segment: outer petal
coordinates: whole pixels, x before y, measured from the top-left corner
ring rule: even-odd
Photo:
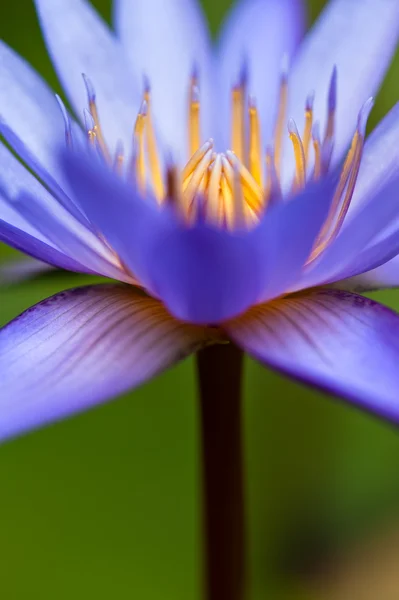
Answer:
[[[74,260],[53,246],[33,235],[0,219],[0,241],[5,243],[14,248],[30,256],[54,266],[62,269],[79,272],[94,273],[79,261]]]
[[[393,178],[399,176],[399,156],[397,150],[399,146],[399,103],[397,103],[379,124],[367,139],[365,145],[362,157],[361,165],[349,212],[347,218],[354,216],[359,209],[388,182]]]
[[[332,394],[341,396],[362,408],[399,424],[399,317],[389,309],[369,299],[342,291],[325,289],[274,301],[269,305],[259,306],[241,318],[228,324],[226,329],[232,338],[249,353],[267,365],[301,381],[321,388]]]
[[[376,268],[343,280],[342,280],[336,284],[342,289],[360,292],[370,291],[391,288],[397,288],[399,285],[399,250],[397,255],[392,259]]]
[[[289,82],[290,90],[289,115],[296,120],[301,131],[304,121],[304,110],[306,98],[310,91],[315,90],[315,118],[324,126],[326,122],[328,89],[333,67],[336,66],[338,71],[338,88],[336,112],[336,134],[334,146],[334,160],[339,161],[348,145],[355,129],[359,110],[368,97],[376,93],[381,83],[396,48],[399,34],[399,3],[394,0],[331,0],[307,37],[297,56]]]
[[[62,174],[57,164],[55,149],[64,138],[65,129],[61,112],[54,95],[42,78],[20,57],[4,43],[0,40],[0,116],[19,138],[23,139],[26,146],[39,163],[62,185]]]
[[[316,186],[312,186],[299,196],[270,210],[256,229],[242,233],[231,233],[201,226],[191,229],[182,229],[158,238],[148,256],[151,266],[151,282],[154,290],[173,313],[180,318],[200,323],[216,323],[230,318],[248,309],[251,305],[280,295],[297,279],[310,252],[315,239],[327,215],[334,188],[331,181],[327,180]]]
[[[83,266],[84,271],[96,272],[112,277],[123,278],[120,267],[111,251],[98,238],[95,234],[80,223],[60,205],[57,201],[25,168],[11,153],[4,145],[0,144],[0,219],[7,222],[22,232],[27,232],[28,236],[18,236],[18,242],[27,242],[26,250],[22,247],[23,251],[30,253],[30,246],[29,238],[34,237],[48,246],[57,250]],[[0,235],[2,235],[4,227],[0,227]],[[39,254],[36,258],[42,258]],[[53,263],[58,266],[57,262]]]
[[[399,212],[398,194],[399,184],[399,174],[389,182],[355,214],[333,243],[326,249],[318,260],[306,270],[302,278],[299,289],[338,281],[369,270],[390,259],[397,253],[399,232],[398,222]]]
[[[305,31],[305,8],[302,0],[239,0],[229,14],[221,33],[219,53],[219,72],[220,92],[222,96],[222,103],[220,111],[218,111],[223,128],[222,149],[230,147],[230,117],[231,89],[237,82],[244,60],[248,69],[248,92],[256,98],[262,119],[263,139],[264,144],[271,142],[276,112],[282,64],[282,60],[285,55],[292,60]]]
[[[0,440],[30,429],[62,418],[104,401],[146,381],[203,345],[216,340],[218,336],[211,331],[175,321],[159,303],[142,295],[131,288],[103,285],[73,289],[56,295],[31,308],[0,331]]]
[[[198,0],[115,0],[115,25],[123,46],[126,51],[135,74],[141,83],[145,75],[149,80],[152,91],[152,101],[157,125],[163,139],[182,161],[187,157],[187,120],[189,85],[194,66],[199,70],[201,97],[201,121],[205,138],[212,136],[212,113],[213,109],[210,66],[210,40],[205,20]]]
[[[35,0],[36,5],[45,38],[57,72],[73,107],[79,117],[83,118],[83,110],[88,104],[87,95],[82,77],[82,73],[89,77],[95,89],[100,119],[107,141],[113,149],[120,138],[126,145],[131,142],[131,131],[139,108],[141,92],[131,74],[123,52],[118,42],[87,0]]]
[[[126,185],[117,177],[104,168],[100,169],[83,158],[69,153],[64,158],[67,175],[85,212],[141,283],[154,295],[161,298],[177,318],[198,323],[215,323],[232,317],[258,301],[278,295],[296,280],[310,252],[315,239],[328,213],[335,181],[328,179],[308,188],[292,201],[281,203],[266,213],[259,226],[248,232],[238,231],[232,233],[199,223],[189,229],[167,208],[161,209],[148,199],[142,199],[132,185]]]

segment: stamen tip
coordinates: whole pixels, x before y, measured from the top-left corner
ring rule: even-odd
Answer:
[[[288,121],[288,130],[290,135],[294,135],[299,137],[299,134],[297,126],[294,120],[295,119],[290,118]]]
[[[315,92],[313,89],[308,95],[306,99],[305,109],[307,112],[311,112],[313,109],[315,97]]]
[[[82,75],[89,99],[89,102],[94,102],[96,97],[94,87],[90,79],[86,75],[85,73],[82,73]]]
[[[359,113],[358,120],[358,130],[360,134],[364,137],[366,129],[368,119],[371,111],[374,105],[374,98],[370,97],[363,105]]]
[[[143,84],[144,94],[149,94],[151,89],[149,77],[148,78],[147,74],[143,74]]]

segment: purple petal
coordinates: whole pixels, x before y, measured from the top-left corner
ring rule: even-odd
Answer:
[[[71,258],[56,248],[30,234],[25,230],[23,230],[0,219],[0,241],[5,243],[14,248],[34,258],[59,268],[72,271],[87,273],[94,273],[83,264]]]
[[[131,283],[137,282],[123,270],[119,262],[115,257],[104,245],[99,239],[79,229],[77,225],[66,224],[61,220],[57,219],[38,203],[35,197],[29,194],[25,194],[18,198],[17,206],[20,213],[57,248],[67,255],[83,264],[90,271],[104,276]]]
[[[232,233],[201,224],[188,228],[180,223],[169,210],[161,209],[148,199],[142,200],[133,186],[125,184],[117,176],[79,156],[68,153],[64,158],[67,175],[86,213],[137,278],[153,294],[162,299],[177,318],[198,323],[217,322],[231,317],[246,309],[254,302],[280,294],[296,280],[311,250],[314,240],[327,216],[336,180],[328,179],[308,188],[291,201],[279,204],[267,212],[259,226],[251,231]]]
[[[0,116],[19,138],[23,139],[25,145],[43,168],[49,172],[58,182],[62,186],[62,175],[57,162],[55,149],[64,138],[64,125],[61,112],[54,95],[42,78],[20,57],[0,40]]]
[[[394,177],[399,175],[399,162],[398,158],[399,136],[399,103],[397,103],[379,124],[367,139],[365,144],[358,178],[353,196],[349,213],[347,218],[351,218],[359,209],[389,181]]]
[[[175,220],[171,220],[167,211],[161,211],[154,200],[142,198],[134,186],[125,182],[118,176],[107,169],[104,165],[91,160],[89,156],[67,152],[62,157],[66,176],[75,192],[76,198],[83,210],[95,227],[103,236],[135,277],[151,291],[148,270],[148,264],[149,248],[161,233],[175,227]]]
[[[230,147],[230,120],[231,88],[238,83],[240,70],[245,60],[248,71],[248,92],[256,98],[262,120],[263,144],[269,143],[272,139],[274,121],[276,117],[278,96],[283,57],[293,58],[305,31],[306,22],[304,2],[300,0],[239,0],[229,14],[221,34],[219,53],[219,78],[222,103],[218,112],[223,126],[222,149]]]
[[[13,284],[30,279],[42,274],[53,270],[52,266],[36,259],[26,257],[19,260],[14,260],[6,262],[0,263],[0,284]]]
[[[155,119],[162,138],[178,159],[187,161],[188,139],[187,121],[189,90],[190,82],[194,67],[198,70],[200,90],[202,132],[205,139],[212,136],[212,112],[215,108],[212,96],[209,34],[199,2],[195,0],[169,0],[165,3],[154,0],[115,0],[115,26],[134,72],[140,82],[146,77],[150,82]]]
[[[399,285],[399,251],[396,256],[387,262],[378,267],[368,271],[341,281],[340,285],[343,289],[360,292],[385,289],[388,288],[397,288]]]
[[[399,424],[399,318],[397,314],[372,300],[347,292],[325,289],[310,293],[291,296],[255,308],[246,315],[228,324],[225,328],[233,340],[261,362],[294,378],[342,397],[362,408]]]
[[[384,261],[384,252],[386,261],[396,254],[399,214],[398,192],[399,186],[399,174],[397,176],[380,189],[377,194],[358,211],[345,227],[333,243],[326,249],[318,260],[304,273],[299,289],[312,286],[335,282],[371,269]]]
[[[63,191],[68,188],[62,172],[57,165],[57,177],[62,181],[64,190],[59,184],[43,166],[38,162],[37,158],[29,149],[24,142],[16,134],[16,133],[5,124],[0,121],[0,133],[18,156],[28,168],[32,170],[56,199],[58,203],[62,205],[67,211],[81,223],[90,228],[91,226],[84,214],[79,209],[71,198]]]
[[[338,79],[336,118],[336,132],[334,144],[334,162],[339,161],[347,147],[354,132],[359,111],[365,100],[377,92],[395,51],[399,35],[399,3],[391,0],[331,0],[307,37],[297,56],[289,82],[290,94],[289,115],[294,118],[301,131],[304,121],[304,109],[307,96],[311,90],[315,90],[315,103],[314,107],[315,119],[319,121],[323,131],[327,117],[328,90],[333,69],[337,67]],[[287,156],[290,161],[291,151]]]
[[[291,201],[281,204],[270,210],[255,230],[242,233],[231,233],[202,226],[173,232],[164,236],[160,235],[149,254],[152,290],[164,301],[171,312],[179,318],[199,323],[216,323],[230,318],[246,310],[255,303],[280,295],[299,275],[328,211],[335,186],[327,180],[311,187]]]
[[[83,271],[96,272],[111,277],[125,280],[119,264],[110,250],[95,234],[80,223],[60,205],[56,199],[39,183],[11,153],[4,145],[0,144],[0,219],[36,238],[47,245],[54,248],[71,258],[73,262],[83,266]],[[28,248],[25,252],[32,253]]]
[[[94,86],[101,124],[107,141],[113,150],[120,139],[124,142],[126,149],[131,142],[131,131],[139,108],[141,91],[134,80],[120,45],[111,32],[90,4],[84,0],[35,0],[38,13],[46,42],[57,72],[73,107],[78,117],[83,118],[83,109],[87,107],[88,100],[82,74],[89,77]]]
[[[130,287],[101,285],[74,289],[62,292],[29,309],[0,331],[0,440],[63,418],[114,397],[131,388],[138,386],[211,341],[217,341],[218,334],[206,329],[176,322],[158,302],[148,298]]]

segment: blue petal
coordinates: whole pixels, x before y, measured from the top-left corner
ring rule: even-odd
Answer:
[[[65,132],[63,118],[55,96],[41,77],[20,57],[0,41],[0,117],[18,137],[23,140],[26,147],[46,171],[62,186],[63,182],[61,173],[57,162],[55,149],[64,138]]]
[[[348,400],[363,409],[399,424],[399,318],[397,314],[372,300],[346,292],[325,289],[310,293],[291,296],[257,308],[224,327],[236,343],[264,364],[289,376]]]
[[[128,149],[131,140],[131,132],[139,108],[141,91],[137,85],[130,71],[121,46],[90,4],[85,0],[35,0],[44,36],[56,70],[77,116],[83,119],[83,110],[89,105],[82,74],[88,76],[94,85],[101,124],[107,141],[113,150],[120,139]]]
[[[34,237],[48,246],[55,249],[63,255],[69,256],[74,264],[83,265],[80,270],[99,273],[103,275],[124,280],[131,280],[122,270],[111,251],[94,233],[79,222],[69,213],[58,202],[12,154],[5,146],[0,143],[0,219],[8,223],[13,227],[28,234],[27,238]],[[30,254],[31,250],[23,246],[18,248]],[[11,239],[10,244],[15,246]]]
[[[362,292],[390,288],[397,288],[399,285],[399,248],[397,254],[397,255],[387,262],[376,268],[344,280],[340,282],[340,286],[345,289]]]
[[[399,138],[399,103],[397,103],[379,124],[367,139],[364,148],[359,174],[347,218],[353,217],[359,209],[369,201],[371,197],[377,193],[382,187],[394,177],[399,175],[399,162],[398,158]]]
[[[379,260],[383,263],[383,252],[386,252],[386,261],[395,253],[396,235],[399,230],[399,208],[398,195],[399,175],[390,181],[355,214],[335,240],[310,267],[302,279],[299,290],[310,286],[332,283],[370,269],[377,265]]]
[[[399,35],[399,3],[391,0],[331,0],[307,37],[297,56],[289,81],[290,96],[289,109],[289,116],[293,117],[301,130],[304,122],[304,110],[306,98],[310,91],[315,90],[315,103],[314,107],[315,119],[319,121],[323,130],[326,123],[328,90],[333,67],[337,66],[338,80],[336,114],[336,133],[334,145],[334,162],[339,161],[347,147],[354,132],[360,108],[366,100],[377,92],[396,48]],[[291,152],[287,152],[287,168],[292,169]]]
[[[198,323],[217,323],[230,318],[246,310],[253,304],[282,294],[299,276],[322,224],[327,216],[334,189],[332,182],[327,180],[308,189],[290,202],[283,203],[269,211],[256,229],[246,233],[231,233],[199,225],[192,229],[176,230],[158,238],[148,256],[152,287],[174,315],[182,319]]]
[[[283,57],[294,58],[298,46],[305,32],[305,9],[303,0],[239,0],[231,11],[222,30],[219,51],[219,86],[222,97],[218,113],[222,129],[222,150],[230,147],[230,117],[231,89],[238,81],[240,70],[245,60],[248,71],[248,92],[255,97],[261,116],[263,139],[265,145],[272,141],[273,127],[276,116],[279,87]]]
[[[189,86],[194,66],[198,71],[200,86],[202,132],[205,139],[214,135],[212,125],[212,112],[215,108],[212,96],[212,77],[210,59],[210,40],[205,20],[198,0],[169,0],[163,3],[156,0],[115,0],[115,19],[116,29],[130,61],[133,72],[141,83],[144,76],[148,78],[152,92],[152,103],[157,126],[164,142],[172,149],[177,159],[187,160],[188,140],[187,118],[188,110]]]
[[[31,235],[25,230],[23,230],[0,219],[0,241],[3,242],[16,249],[27,254],[32,257],[59,268],[72,271],[88,273],[92,273],[92,271],[79,262],[73,259],[48,243],[44,242],[35,235]]]
[[[78,155],[67,153],[64,158],[67,175],[85,212],[141,283],[154,295],[162,299],[177,318],[197,323],[218,322],[234,316],[254,303],[280,294],[297,279],[310,252],[315,238],[327,216],[335,185],[335,179],[328,179],[311,186],[291,201],[279,204],[267,212],[259,226],[248,232],[232,233],[201,224],[188,229],[169,210],[161,209],[148,199],[142,199],[133,186],[125,184],[116,175]]]
[[[171,219],[167,211],[161,211],[154,200],[142,198],[134,186],[125,182],[118,176],[101,163],[91,160],[89,156],[67,151],[62,156],[66,176],[75,192],[76,198],[83,210],[95,227],[104,237],[123,262],[140,282],[151,290],[149,279],[148,264],[149,248],[161,233],[175,227],[175,220]]]
[[[132,288],[106,285],[74,289],[62,292],[29,309],[0,331],[0,436],[1,440],[47,423],[56,421],[112,398],[130,388],[138,386],[217,337],[212,331],[176,322],[159,303],[140,294]]]

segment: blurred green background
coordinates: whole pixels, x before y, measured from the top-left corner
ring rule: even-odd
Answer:
[[[137,391],[100,408],[0,447],[0,597],[8,600],[39,599],[136,598],[143,600],[200,600],[200,513],[198,420],[193,363],[191,359]],[[250,600],[273,598],[298,599],[398,600],[399,577],[396,573],[399,556],[399,438],[395,430],[347,406],[270,373],[248,360],[246,366],[245,415],[247,490],[250,533]],[[59,92],[60,88],[44,49],[31,0],[2,0],[0,7],[0,32],[2,38],[30,61]],[[86,282],[83,277],[60,273],[0,291],[0,324],[5,323],[33,303],[64,288]],[[381,118],[399,97],[399,59],[395,60],[373,112],[372,123]],[[214,34],[231,0],[203,0]],[[399,291],[375,296],[399,310]],[[97,0],[93,3],[107,19],[110,14],[110,0]],[[325,2],[309,1],[309,18],[313,21]],[[0,251],[1,260],[16,255],[3,247]]]

